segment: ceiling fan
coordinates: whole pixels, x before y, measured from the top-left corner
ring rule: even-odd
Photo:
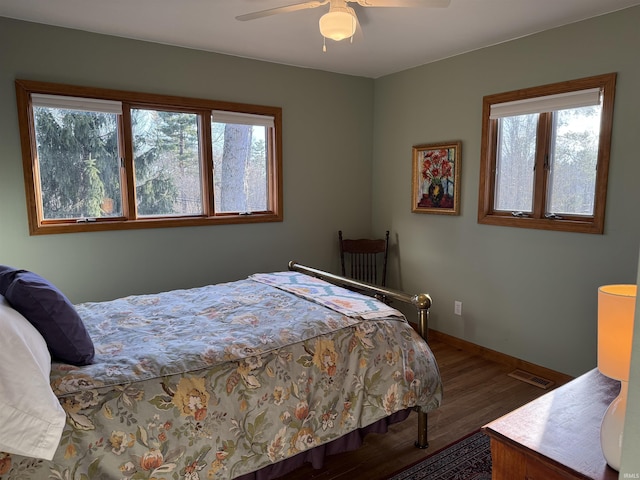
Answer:
[[[448,7],[451,0],[316,0],[296,3],[237,16],[236,19],[242,21],[252,20],[282,13],[287,13],[304,9],[312,9],[329,4],[329,11],[320,18],[319,25],[320,32],[324,37],[339,41],[349,37],[353,41],[353,36],[359,23],[355,11],[347,3],[356,3],[363,7]],[[322,49],[326,52],[326,42]]]

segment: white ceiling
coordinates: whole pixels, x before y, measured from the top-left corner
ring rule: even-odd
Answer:
[[[323,39],[318,30],[318,20],[328,9],[328,5],[242,22],[234,18],[239,15],[295,3],[297,0],[0,0],[0,16],[143,40],[328,71],[374,78],[513,39],[640,4],[640,0],[452,0],[448,8],[405,8],[363,7],[351,2],[362,27],[350,44],[348,39],[338,43],[327,39],[327,53],[322,52]]]

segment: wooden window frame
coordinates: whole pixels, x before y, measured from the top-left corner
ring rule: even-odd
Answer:
[[[609,165],[616,77],[616,73],[607,74],[486,96],[483,99],[481,159],[478,213],[478,223],[492,225],[585,233],[602,234],[604,230],[605,208]],[[546,193],[548,177],[545,163],[549,146],[552,117],[551,113],[540,113],[536,143],[536,168],[533,192],[533,211],[530,216],[519,217],[510,212],[498,211],[494,209],[498,132],[498,119],[490,119],[491,105],[589,89],[600,88],[602,93],[602,107],[597,165],[597,173],[594,197],[593,216],[564,215],[560,218],[545,218]]]
[[[42,82],[20,79],[15,82],[28,216],[29,231],[31,235],[134,229],[249,223],[283,222],[282,126],[282,108],[276,107],[127,91]],[[120,125],[119,143],[122,156],[121,176],[123,196],[122,203],[123,215],[119,217],[100,218],[87,222],[78,223],[76,219],[64,220],[44,220],[40,205],[40,188],[33,108],[31,97],[32,93],[121,101],[124,111],[119,119]],[[135,206],[135,190],[130,108],[146,108],[199,114],[202,146],[200,154],[203,196],[203,215],[164,217],[137,217]],[[267,142],[268,210],[261,212],[215,213],[213,193],[213,168],[211,138],[211,112],[215,110],[219,110],[274,117],[274,127],[268,129],[269,138]]]

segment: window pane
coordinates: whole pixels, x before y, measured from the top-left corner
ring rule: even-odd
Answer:
[[[214,200],[216,213],[249,212],[257,212],[269,210],[268,197],[268,147],[267,143],[268,127],[262,126],[212,122],[213,161],[214,175]]]
[[[533,114],[501,118],[499,122],[499,129],[496,162],[496,183],[495,210],[531,212],[533,203],[534,170],[536,149],[536,135],[538,119],[538,114]]]
[[[34,113],[36,140],[40,178],[41,202],[44,220],[84,218],[96,218],[122,215],[121,191],[117,128],[117,115],[105,113],[80,111],[45,107],[34,107]]]
[[[547,213],[584,215],[593,215],[596,179],[596,170],[599,140],[601,107],[595,106],[559,111],[554,114],[554,132],[551,150],[550,169],[547,208]]]
[[[176,216],[199,215],[203,213],[199,135],[197,114],[138,109],[131,109],[137,207],[139,216]]]

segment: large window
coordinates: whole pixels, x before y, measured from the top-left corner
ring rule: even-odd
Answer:
[[[616,74],[608,74],[599,76],[510,92],[484,97],[478,222],[487,224],[592,233],[603,233]]]
[[[281,108],[91,88],[18,80],[16,86],[23,154],[30,233],[35,234],[116,229],[184,226],[226,223],[282,221]]]

